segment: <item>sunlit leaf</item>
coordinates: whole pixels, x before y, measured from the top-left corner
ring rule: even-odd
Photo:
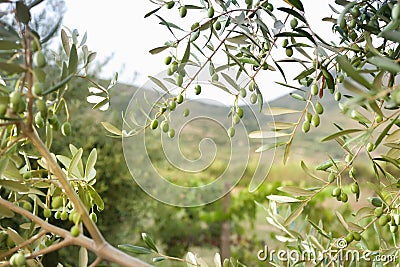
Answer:
[[[110,123],[108,122],[101,122],[102,126],[109,132],[116,135],[121,136],[122,136],[122,131]]]
[[[301,202],[301,200],[292,197],[277,195],[269,195],[268,194],[267,199],[274,201],[276,201],[278,203],[292,203]]]

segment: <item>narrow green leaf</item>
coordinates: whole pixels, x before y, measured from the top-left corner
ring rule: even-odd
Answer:
[[[394,124],[398,118],[400,116],[398,116],[390,122],[384,129],[380,134],[375,142],[375,147],[378,147],[379,145],[386,136],[391,128]]]
[[[180,68],[182,68],[186,62],[187,63],[189,60],[190,54],[190,50],[191,44],[189,41],[188,43],[185,50],[184,54],[181,60],[181,64]]]
[[[104,209],[104,202],[100,196],[96,191],[91,185],[87,185],[88,190],[93,201],[97,206],[100,211]]]
[[[70,45],[69,38],[67,34],[63,28],[61,31],[61,39],[63,47],[64,50],[67,56],[69,56],[70,52]]]
[[[113,125],[107,122],[101,122],[102,126],[109,132],[116,135],[121,136],[122,136],[122,131]]]
[[[52,87],[43,92],[42,95],[46,95],[55,91],[59,89],[68,83],[74,76],[74,74],[71,74],[69,75],[64,79]]]
[[[277,195],[268,195],[267,198],[268,199],[272,201],[274,201],[278,203],[292,203],[301,202],[301,200],[292,197]]]
[[[124,244],[122,245],[118,245],[118,249],[119,248],[124,251],[128,253],[137,254],[150,254],[153,252],[147,248],[138,246],[136,246],[128,244]]]
[[[318,232],[319,233],[330,240],[333,238],[329,235],[321,228],[316,224],[309,220],[308,222],[315,228]]]
[[[230,58],[239,66],[240,70],[244,71],[247,75],[248,73],[247,71],[241,62],[234,56],[226,50],[223,50],[228,56]]]
[[[228,75],[222,72],[221,73],[221,74],[226,81],[234,88],[238,90],[240,90],[240,86],[237,84],[235,80],[234,80]]]
[[[161,6],[151,11],[146,14],[145,14],[144,18],[146,18],[150,16],[155,13],[163,7]]]
[[[9,63],[4,61],[0,61],[0,70],[9,73],[9,74],[20,73],[25,71],[25,68],[17,64]]]
[[[31,18],[30,10],[29,10],[28,6],[25,5],[23,1],[17,1],[16,4],[16,16],[17,20],[25,24],[28,24]]]
[[[158,257],[154,257],[152,260],[154,263],[159,262],[167,259],[165,258],[167,257],[160,256]]]
[[[68,69],[69,74],[75,74],[77,71],[78,61],[78,57],[77,50],[75,45],[74,43],[71,47],[69,58]]]
[[[286,142],[276,142],[278,143],[268,144],[264,145],[256,149],[255,152],[257,153],[270,150],[271,149],[281,146],[286,144]]]
[[[323,66],[322,71],[322,73],[325,78],[328,90],[329,89],[334,89],[335,87],[335,83],[333,77],[329,71],[325,68]]]
[[[306,99],[302,96],[298,94],[294,93],[290,93],[289,95],[295,99],[302,101],[306,101]]]
[[[303,71],[298,75],[293,79],[295,80],[300,80],[308,76],[313,73],[314,73],[315,69],[316,68],[309,68],[311,69],[307,69]]]
[[[168,88],[158,79],[152,76],[148,76],[149,79],[159,87],[167,93],[169,93]]]
[[[16,192],[23,193],[30,191],[28,190],[30,189],[21,182],[12,180],[10,180],[0,179],[0,186]]]
[[[389,31],[385,31],[380,33],[380,37],[381,36],[386,39],[393,41],[397,43],[400,43],[400,31],[396,30],[391,30]]]
[[[300,110],[296,110],[282,107],[271,107],[265,111],[265,114],[271,116],[275,116],[287,114],[297,113],[301,112]]]
[[[71,160],[70,164],[67,171],[68,171],[68,176],[72,175],[72,174],[76,175],[79,174],[78,168],[78,164],[81,160],[82,154],[83,154],[83,150],[81,147],[73,156]]]
[[[340,212],[336,210],[335,213],[341,223],[347,231],[350,231],[349,227],[345,220]]]
[[[285,165],[287,163],[289,156],[292,143],[291,141],[286,144],[284,153],[283,158],[283,164]]]
[[[291,5],[291,6],[296,8],[299,9],[299,10],[304,12],[304,8],[302,2],[299,0],[283,0],[287,3]]]
[[[303,202],[286,218],[284,222],[284,226],[288,226],[289,225],[299,217],[302,213],[304,209],[304,208],[307,204],[307,202]]]
[[[153,54],[151,55],[157,54],[169,48],[169,46],[162,46],[160,47],[154,48],[149,51],[149,53]]]
[[[249,134],[249,138],[254,139],[265,139],[283,137],[291,135],[289,133],[285,133],[272,131],[254,131]]]
[[[0,206],[0,218],[2,217],[11,218],[15,216],[14,212],[7,208],[3,206]]]
[[[301,188],[293,186],[282,186],[277,188],[279,191],[287,193],[295,197],[307,196],[311,196],[315,194],[313,191],[308,190]]]
[[[375,56],[368,59],[368,62],[376,66],[380,69],[386,70],[393,73],[397,73],[400,72],[400,65],[389,59],[385,57]]]
[[[143,240],[149,248],[151,248],[153,251],[158,252],[158,250],[155,244],[155,243],[151,237],[146,233],[142,233],[141,235]]]
[[[287,13],[295,17],[301,21],[305,23],[306,23],[306,21],[304,17],[299,13],[296,10],[283,7],[278,7],[280,8],[276,8],[279,10]]]
[[[8,228],[6,230],[7,234],[16,245],[18,245],[24,242],[25,240],[18,232],[10,227],[6,227]]]
[[[21,45],[20,43],[16,41],[6,40],[0,40],[0,50],[11,50],[18,49],[22,46]]]
[[[96,148],[93,148],[91,152],[88,157],[85,170],[85,177],[89,177],[89,175],[92,169],[94,169],[95,163],[96,165],[97,157],[97,152]]]
[[[330,135],[322,139],[321,142],[324,142],[335,139],[341,136],[346,135],[357,132],[362,131],[364,130],[358,129],[345,129],[347,130],[343,130]]]
[[[347,56],[338,56],[337,55],[336,60],[342,69],[354,80],[369,89],[373,89],[371,85],[365,78],[360,75],[358,71],[354,69],[354,68],[346,57]]]

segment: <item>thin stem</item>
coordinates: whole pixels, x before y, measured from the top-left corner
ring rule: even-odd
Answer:
[[[3,259],[11,255],[20,249],[31,244],[47,233],[47,231],[42,231],[33,236],[29,239],[11,249],[10,249],[4,253],[0,255],[0,259]]]

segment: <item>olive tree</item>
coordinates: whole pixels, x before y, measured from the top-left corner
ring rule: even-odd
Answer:
[[[347,249],[356,249],[360,252],[373,251],[374,255],[387,255],[398,256],[398,226],[400,222],[398,181],[399,157],[399,99],[400,89],[398,83],[400,44],[400,4],[396,1],[384,1],[374,0],[352,1],[342,0],[330,1],[331,14],[323,19],[323,23],[330,23],[335,39],[329,40],[320,37],[317,26],[310,25],[301,0],[286,0],[274,5],[269,0],[223,1],[201,0],[196,3],[185,1],[153,1],[156,7],[144,17],[156,17],[171,34],[171,40],[149,51],[153,54],[164,53],[168,72],[160,79],[151,79],[163,91],[168,83],[180,88],[176,94],[169,92],[154,105],[160,108],[149,116],[147,124],[141,127],[157,130],[159,121],[171,120],[169,114],[175,112],[176,106],[184,102],[188,93],[201,94],[200,74],[205,71],[214,90],[222,90],[232,97],[232,108],[229,115],[233,122],[226,130],[229,137],[234,138],[237,124],[246,117],[240,104],[241,100],[258,105],[259,110],[275,116],[275,122],[271,128],[249,134],[250,138],[279,138],[273,144],[259,145],[258,152],[283,148],[283,163],[288,161],[293,142],[300,131],[312,135],[312,127],[319,127],[324,109],[321,98],[334,98],[341,111],[341,119],[352,122],[341,126],[338,118],[325,118],[338,129],[320,142],[336,142],[342,150],[342,157],[329,156],[313,170],[302,161],[301,165],[306,174],[317,182],[318,186],[312,188],[288,187],[279,188],[283,195],[268,195],[269,206],[265,208],[268,222],[282,232],[281,239],[288,243],[293,250],[306,251],[325,256],[313,262],[328,264],[335,262],[342,264],[338,253]],[[351,201],[352,215],[336,213],[337,219],[343,227],[340,235],[334,235],[328,225],[310,221],[305,228],[298,219],[311,201],[327,189],[339,205],[347,205],[352,195],[359,202],[361,192],[369,202],[358,205]],[[303,103],[303,109],[297,110],[281,107],[266,108],[263,99],[268,92],[259,81],[261,76],[274,74],[278,85],[294,90],[290,94],[293,100]],[[357,161],[369,162],[376,180],[372,183],[357,175]],[[287,79],[285,69],[288,65],[297,67],[299,71],[292,81]],[[293,113],[298,115],[294,121],[283,121],[280,116]],[[274,258],[275,264],[281,266],[278,259]],[[328,255],[322,253],[335,250]],[[297,259],[289,259],[294,264]]]
[[[39,36],[40,32],[32,29],[40,23],[35,19],[31,28],[32,12],[41,1],[34,1],[28,4],[23,1],[3,2],[4,19],[1,24],[1,57],[0,61],[1,83],[0,120],[1,130],[1,186],[0,211],[2,219],[1,228],[1,258],[2,266],[40,266],[46,255],[67,246],[80,246],[79,261],[81,266],[88,266],[88,250],[97,256],[90,266],[95,266],[104,261],[113,262],[123,266],[149,266],[147,264],[118,250],[106,242],[96,225],[97,217],[96,213],[104,208],[104,203],[93,187],[96,182],[95,164],[97,157],[96,149],[92,150],[84,163],[82,158],[83,150],[71,144],[69,155],[57,155],[51,152],[53,136],[59,131],[64,136],[71,135],[71,120],[68,111],[68,104],[64,96],[67,91],[81,88],[70,88],[70,82],[74,79],[88,79],[91,83],[90,91],[98,97],[102,96],[103,101],[97,104],[98,109],[106,109],[109,100],[108,92],[116,84],[116,76],[107,87],[103,87],[87,75],[89,64],[94,60],[96,53],[89,50],[86,44],[86,34],[81,39],[77,31],[62,30],[61,35],[63,49],[62,54],[51,54],[43,48],[44,42],[50,39],[49,35]],[[52,57],[57,65],[58,73],[57,77],[48,75],[47,63]],[[60,123],[59,114],[65,114],[66,121]],[[51,29],[50,34],[57,30]]]

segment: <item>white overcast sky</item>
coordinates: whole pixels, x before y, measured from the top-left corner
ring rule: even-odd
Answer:
[[[157,6],[146,0],[136,0],[132,1],[120,0],[107,1],[103,0],[66,0],[67,11],[64,18],[64,25],[71,29],[76,29],[82,34],[87,30],[89,49],[98,52],[98,57],[103,58],[113,54],[113,58],[105,69],[104,78],[111,77],[114,71],[120,72],[120,82],[132,83],[134,79],[134,73],[137,72],[141,75],[134,81],[140,86],[145,82],[147,76],[156,74],[164,70],[163,58],[167,55],[167,51],[156,56],[147,53],[150,49],[161,45],[166,41],[172,39],[166,27],[159,25],[159,20],[154,16],[144,19],[145,14]],[[327,38],[332,37],[331,24],[320,20],[332,12],[328,5],[329,1],[303,0],[306,11],[306,15],[315,31],[320,35]],[[278,73],[275,79],[269,78],[262,82],[265,87],[274,88],[265,95],[268,100],[288,92],[281,86],[274,84],[275,80],[283,81]],[[275,5],[287,5],[281,0],[270,0]],[[199,2],[191,0],[183,2],[195,4]],[[175,14],[175,20],[180,18]],[[285,71],[292,71],[285,67]]]

